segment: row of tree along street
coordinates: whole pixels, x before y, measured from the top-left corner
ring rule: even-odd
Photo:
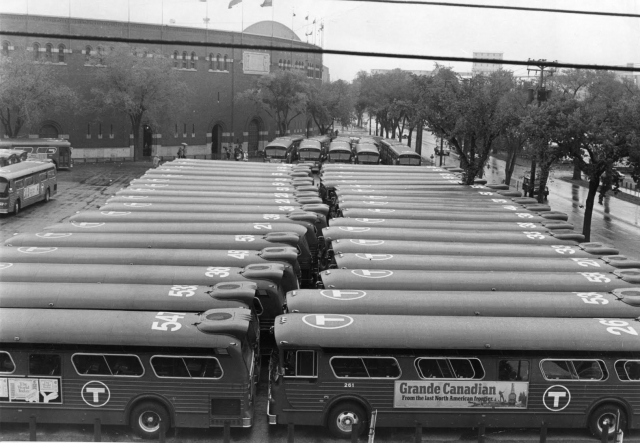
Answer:
[[[524,152],[532,159],[531,196],[536,188],[544,190],[550,169],[561,159],[572,159],[577,179],[582,171],[588,178],[589,186],[583,232],[588,239],[594,200],[599,189],[603,193],[611,188],[614,180],[614,166],[622,162],[629,166],[636,181],[640,172],[640,88],[608,71],[564,70],[546,80],[546,89],[518,79],[509,71],[501,70],[488,75],[464,79],[449,68],[437,66],[432,76],[418,76],[399,70],[375,74],[360,71],[352,83],[340,80],[330,83],[313,82],[297,71],[278,70],[258,78],[253,87],[236,95],[235,101],[251,104],[272,118],[279,134],[286,134],[293,119],[303,114],[314,121],[322,134],[332,129],[335,120],[348,125],[354,116],[361,127],[365,113],[369,115],[369,126],[375,118],[375,136],[401,137],[407,131],[410,145],[415,128],[418,150],[421,146],[422,127],[445,140],[459,157],[467,185],[481,175],[491,152],[500,149],[507,152],[506,183],[510,182],[516,158]],[[81,102],[77,91],[62,85],[47,63],[35,63],[26,53],[0,57],[0,118],[7,136],[17,137],[22,129],[41,122],[45,116],[71,110],[77,113],[114,111],[129,117],[134,138],[135,153],[141,152],[141,128],[144,121],[158,127],[185,112],[188,89],[170,59],[159,54],[148,55],[146,49],[123,46],[106,53],[93,56],[89,62],[98,65],[89,103]],[[538,192],[538,199],[542,201],[544,192]]]

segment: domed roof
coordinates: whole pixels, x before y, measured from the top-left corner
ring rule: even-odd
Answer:
[[[299,37],[288,27],[280,23],[272,21],[262,21],[253,24],[244,29],[244,33],[254,34],[271,37],[271,36],[284,39],[291,40],[301,41]]]

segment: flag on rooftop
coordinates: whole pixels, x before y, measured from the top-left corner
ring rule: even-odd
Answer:
[[[273,6],[273,0],[264,0],[264,2],[259,6],[264,7],[269,7]]]
[[[233,7],[235,5],[239,3],[241,3],[242,0],[231,0],[228,7],[229,9]]]
[[[309,16],[307,15],[305,18],[305,20],[308,20]]]

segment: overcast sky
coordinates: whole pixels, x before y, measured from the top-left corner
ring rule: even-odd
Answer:
[[[229,0],[81,0],[0,0],[0,12],[117,20],[205,28],[205,17],[209,17],[209,28],[238,31],[256,22],[273,19],[293,29],[301,39],[331,49],[442,56],[471,57],[474,51],[504,52],[504,58],[513,60],[544,59],[575,63],[618,65],[640,62],[640,19],[537,12],[528,12],[439,6],[366,3],[343,0],[273,0],[273,7],[260,8],[263,0],[244,0],[229,10]],[[502,0],[459,0],[464,3],[597,11],[640,14],[640,0]],[[330,68],[331,79],[352,80],[359,70],[403,68],[418,70],[432,70],[435,63],[428,61],[325,55],[324,64]],[[471,71],[471,63],[446,63],[459,71]],[[526,73],[526,67],[504,67],[520,74]],[[324,22],[324,33],[319,32],[320,22]],[[312,22],[316,19],[315,34]]]

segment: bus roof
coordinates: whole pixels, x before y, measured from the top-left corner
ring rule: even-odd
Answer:
[[[216,348],[225,348],[238,345],[248,333],[252,317],[251,310],[242,308],[212,309],[202,313],[182,313],[147,311],[70,310],[69,310],[0,308],[0,343],[52,344],[105,345],[167,347]]]
[[[374,153],[378,155],[379,155],[379,151],[376,145],[369,143],[360,143],[362,144],[357,144],[355,147],[356,153]]]
[[[8,165],[0,168],[0,176],[9,179],[18,178],[26,174],[55,169],[54,163],[48,162],[30,160]]]
[[[351,150],[350,144],[347,142],[339,141],[335,141],[330,143],[329,151],[336,150]]]
[[[57,147],[66,146],[70,146],[70,141],[62,139],[47,138],[41,139],[4,139],[0,140],[0,148],[14,147],[27,146],[59,146]]]
[[[282,349],[295,348],[354,348],[412,350],[427,349],[431,350],[538,351],[579,351],[640,352],[640,342],[637,335],[613,331],[609,320],[587,318],[502,317],[418,316],[378,315],[303,314],[285,314],[276,318],[274,332],[277,345]],[[634,322],[619,320],[614,325],[624,325],[625,330],[638,328]]]
[[[321,149],[321,143],[319,140],[311,139],[305,139],[300,143],[299,148],[300,149]]]

